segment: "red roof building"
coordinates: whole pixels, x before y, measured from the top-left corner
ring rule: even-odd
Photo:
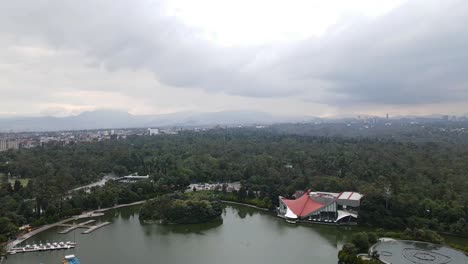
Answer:
[[[287,206],[295,215],[299,217],[303,217],[307,216],[312,213],[321,208],[325,205],[311,199],[309,195],[310,191],[311,190],[308,190],[299,198],[295,200],[288,199],[284,198],[282,200]]]
[[[278,216],[284,218],[287,222],[294,223],[299,220],[306,221],[333,223],[340,223],[338,224],[355,222],[357,218],[357,214],[362,196],[361,194],[354,192],[333,193],[325,192],[311,192],[311,190],[307,190],[303,195],[296,199],[288,199],[280,196],[279,199]]]

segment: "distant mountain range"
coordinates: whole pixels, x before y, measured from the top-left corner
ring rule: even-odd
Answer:
[[[28,117],[0,118],[0,132],[18,132],[75,130],[94,129],[126,128],[149,127],[167,127],[171,126],[186,127],[198,127],[218,125],[248,125],[259,124],[290,123],[311,122],[320,120],[326,122],[346,122],[350,120],[357,120],[357,115],[339,116],[324,118],[305,116],[287,116],[275,115],[263,112],[246,110],[242,111],[233,111],[211,112],[198,113],[192,112],[180,112],[168,114],[154,115],[133,115],[126,112],[111,110],[98,110],[94,111],[84,112],[76,116],[58,117],[49,116],[39,117]],[[406,116],[392,116],[391,120],[406,119],[439,119],[444,115],[413,116],[408,115]],[[363,119],[374,117],[369,115],[359,115]]]
[[[96,111],[84,112],[76,116],[58,117],[47,116],[43,117],[28,117],[0,118],[0,131],[4,132],[35,131],[81,130],[86,129],[120,128],[139,127],[156,127],[179,126],[199,126],[222,125],[269,124],[283,122],[303,122],[317,119],[313,117],[278,116],[263,112],[253,111],[231,111],[200,113],[186,112],[181,112],[169,114],[155,115],[132,115],[126,112],[110,110],[98,110]]]

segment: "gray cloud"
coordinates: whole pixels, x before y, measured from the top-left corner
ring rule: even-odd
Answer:
[[[212,93],[221,93],[257,98],[265,98],[295,96],[311,102],[340,106],[362,104],[411,105],[468,101],[468,76],[465,72],[468,67],[468,15],[468,3],[462,0],[430,1],[412,1],[384,16],[370,20],[344,20],[322,38],[312,38],[298,43],[278,44],[250,47],[220,47],[201,38],[194,29],[188,28],[172,17],[165,16],[160,10],[162,1],[107,1],[103,0],[83,1],[36,1],[16,0],[3,2],[0,11],[0,36],[17,45],[39,43],[56,50],[79,50],[96,60],[88,67],[104,67],[110,72],[126,69],[151,71],[160,83],[175,87],[200,89]],[[120,89],[122,93],[133,93],[134,88],[108,86],[108,90]],[[96,89],[83,86],[79,90]]]
[[[54,48],[72,48],[83,49],[90,55],[102,60],[110,70],[126,67],[137,68],[150,68],[159,80],[173,86],[202,88],[211,91],[225,91],[231,94],[253,96],[276,96],[290,93],[278,86],[270,76],[262,77],[255,72],[249,72],[244,69],[258,52],[259,48],[220,48],[196,36],[194,31],[185,27],[172,18],[163,16],[154,12],[158,6],[158,2],[140,1],[105,1],[98,0],[86,3],[73,1],[46,1],[39,3],[27,1],[16,1],[8,3],[11,7],[3,8],[5,14],[1,14],[2,30],[16,35],[19,31],[29,37],[34,36],[49,42]]]
[[[461,1],[436,1],[415,1],[406,5],[384,17],[372,22],[361,22],[349,27],[343,34],[323,40],[321,51],[305,49],[298,52],[305,62],[292,68],[292,72],[300,72],[304,78],[316,77],[330,82],[332,86],[328,100],[333,103],[344,104],[365,103],[402,104],[423,104],[468,100],[468,76],[464,73],[468,65],[468,53],[465,48],[468,44],[468,28],[464,25],[468,24],[468,3]]]

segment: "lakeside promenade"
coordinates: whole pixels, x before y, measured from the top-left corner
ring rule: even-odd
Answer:
[[[19,236],[14,240],[8,243],[6,247],[7,251],[30,238],[42,232],[55,227],[63,225],[68,222],[75,220],[86,218],[102,216],[105,211],[131,206],[142,204],[147,201],[143,200],[145,201],[140,201],[132,203],[118,205],[111,207],[99,209],[88,212],[83,212],[82,214],[65,219],[55,223],[42,226],[27,233],[23,234]]]

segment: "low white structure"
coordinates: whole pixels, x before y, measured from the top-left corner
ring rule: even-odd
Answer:
[[[190,192],[194,190],[195,187],[195,190],[222,190],[224,184],[225,186],[226,184],[226,191],[228,192],[237,191],[239,190],[241,186],[240,182],[234,182],[232,183],[216,183],[212,184],[208,183],[196,183],[190,184],[187,188],[185,192]]]
[[[126,183],[133,183],[142,180],[146,180],[150,178],[149,175],[144,176],[136,175],[127,175],[129,176],[124,176],[119,178],[118,181]]]
[[[159,133],[159,129],[157,128],[148,128],[148,133],[150,136],[154,135],[158,135]]]

